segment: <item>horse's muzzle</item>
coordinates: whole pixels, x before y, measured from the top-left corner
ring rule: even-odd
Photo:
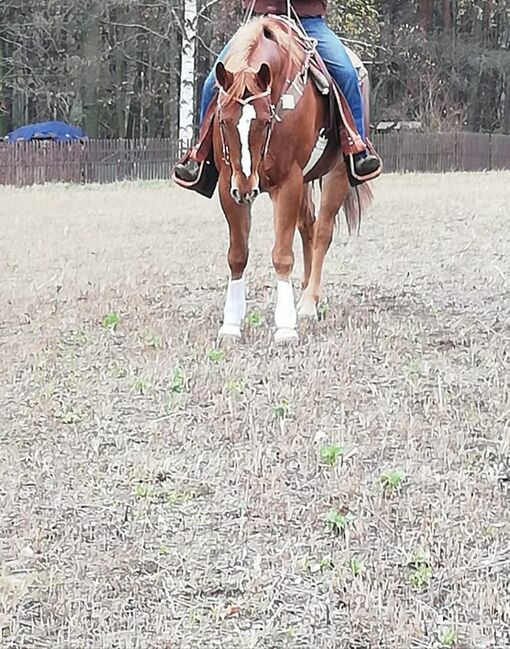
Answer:
[[[256,187],[248,191],[240,191],[236,186],[232,186],[230,192],[233,199],[238,205],[247,204],[251,205],[253,203],[260,193],[260,188]]]

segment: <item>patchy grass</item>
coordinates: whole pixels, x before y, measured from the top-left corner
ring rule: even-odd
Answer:
[[[380,481],[384,490],[386,494],[390,494],[399,489],[403,482],[405,477],[401,471],[395,469],[391,469],[386,471],[382,473],[380,477]]]
[[[362,561],[360,561],[360,559],[356,557],[352,557],[350,563],[351,573],[352,571],[353,576],[358,577],[362,575],[366,572],[366,568]]]
[[[337,462],[340,457],[344,454],[344,447],[338,443],[333,443],[328,445],[322,446],[320,450],[320,455],[321,461],[325,464],[330,466],[334,466]]]
[[[150,380],[144,377],[137,377],[133,383],[133,387],[134,391],[139,393],[140,395],[144,395],[148,393],[151,389],[151,385]]]
[[[449,628],[440,634],[440,643],[441,647],[454,647],[456,643],[457,639],[456,634],[453,628]]]
[[[347,239],[342,223],[326,262],[320,321],[300,324],[300,344],[290,349],[273,346],[275,282],[271,267],[272,221],[265,197],[254,208],[249,274],[248,318],[240,345],[225,347],[224,357],[213,358],[226,285],[226,226],[217,204],[158,183],[94,187],[0,188],[0,476],[0,645],[8,649],[204,648],[313,649],[416,648],[508,649],[510,558],[508,428],[510,357],[509,229],[510,173],[387,177],[376,183],[376,207],[364,221],[361,238]],[[347,451],[323,451],[337,439]],[[302,268],[297,254],[296,292]]]
[[[170,382],[170,392],[177,394],[181,394],[185,389],[185,378],[184,371],[180,367],[176,367],[173,371]]]
[[[228,393],[232,394],[241,395],[245,394],[246,388],[246,381],[242,378],[231,378],[226,382],[225,387]]]
[[[263,319],[261,313],[257,310],[253,310],[248,313],[246,317],[246,320],[250,327],[257,328],[261,326],[263,322]]]
[[[413,588],[420,589],[428,586],[432,577],[432,568],[428,559],[421,554],[417,554],[412,560],[410,564],[411,571],[409,577],[409,582]]]
[[[349,512],[342,512],[332,508],[326,515],[324,519],[328,528],[337,535],[345,529],[348,524],[353,518],[352,514]]]
[[[292,416],[292,408],[290,404],[287,399],[283,399],[277,403],[273,405],[273,415],[274,419],[281,420],[285,420]]]
[[[120,321],[119,315],[115,312],[111,312],[104,316],[102,320],[102,327],[112,330],[110,331],[115,331]]]
[[[213,363],[218,363],[224,360],[225,360],[225,352],[220,349],[212,348],[208,350],[207,355],[208,360],[212,362]]]

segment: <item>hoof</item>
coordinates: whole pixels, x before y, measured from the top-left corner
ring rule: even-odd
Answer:
[[[298,317],[303,318],[307,318],[315,320],[318,320],[318,315],[317,308],[315,302],[311,299],[304,299],[302,298],[299,303],[297,309]]]
[[[276,343],[280,344],[294,343],[298,343],[298,335],[295,329],[285,328],[281,328],[276,331],[274,339]]]
[[[302,319],[307,319],[317,321],[318,319],[318,313],[315,307],[311,308],[313,309],[305,308],[307,309],[303,308],[298,309],[298,317]]]
[[[224,324],[220,329],[218,333],[218,338],[228,338],[237,340],[241,339],[241,331],[239,326]]]

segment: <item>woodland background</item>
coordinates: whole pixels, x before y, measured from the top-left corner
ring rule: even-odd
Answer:
[[[195,97],[199,94],[201,85],[219,50],[241,22],[240,0],[0,0],[0,136],[22,123],[59,118],[83,126],[90,137],[177,137],[178,131],[183,33],[193,34],[195,45]],[[372,123],[385,119],[420,120],[427,130],[491,132],[510,133],[510,0],[330,0],[330,23],[342,37],[346,37],[368,65],[372,83]],[[184,15],[190,4],[196,2],[197,20],[185,26]]]

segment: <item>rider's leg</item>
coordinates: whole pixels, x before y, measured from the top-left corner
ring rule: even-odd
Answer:
[[[342,42],[327,25],[322,17],[302,18],[301,22],[307,34],[317,40],[317,49],[332,76],[342,91],[350,107],[359,134],[364,142],[366,137],[363,114],[363,104],[357,72]],[[371,173],[379,167],[379,160],[374,156],[367,156],[366,151],[355,156],[357,172],[361,175],[366,175]]]
[[[215,66],[219,61],[223,61],[228,50],[229,44],[227,43],[220,53],[213,67],[210,71],[205,80],[203,85],[200,106],[199,118],[201,124],[206,113],[207,109],[215,94],[215,85],[216,81],[215,74]]]
[[[359,133],[362,139],[365,140],[362,98],[357,73],[342,42],[337,36],[327,25],[323,18],[302,18],[301,21],[305,30],[310,37],[317,39],[317,49],[332,76],[340,87],[350,107]]]
[[[216,81],[215,74],[215,66],[217,62],[224,59],[228,48],[228,43],[220,53],[217,60],[205,80],[202,88],[202,92],[199,110],[199,123],[201,124],[205,116],[207,109],[215,94],[215,85]],[[175,168],[175,172],[178,177],[188,182],[194,182],[198,177],[200,167],[194,159],[190,158],[186,162],[177,164]]]

